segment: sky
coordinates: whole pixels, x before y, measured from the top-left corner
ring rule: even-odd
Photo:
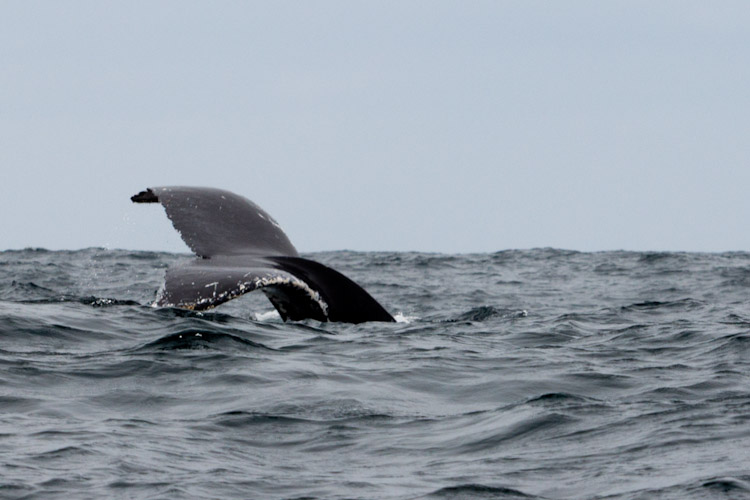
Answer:
[[[749,1],[390,1],[71,1],[0,0],[0,249],[35,247],[66,249],[97,247],[188,252],[159,205],[132,205],[130,196],[150,186],[183,185],[224,188],[250,198],[275,217],[300,252],[338,249],[462,253],[538,247],[597,250],[750,251],[750,29]]]

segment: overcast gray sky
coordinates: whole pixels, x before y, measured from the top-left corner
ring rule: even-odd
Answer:
[[[131,204],[128,197],[148,186],[191,185],[225,188],[249,197],[275,216],[300,251],[340,249],[469,252],[545,246],[583,250],[750,250],[750,2],[742,1],[354,1],[17,1],[0,1],[0,249],[34,247],[75,249],[89,246],[187,251],[159,206]]]

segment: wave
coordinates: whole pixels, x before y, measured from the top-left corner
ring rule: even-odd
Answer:
[[[640,488],[617,494],[607,496],[608,499],[653,498],[671,500],[684,500],[689,499],[702,500],[708,498],[722,498],[731,499],[750,498],[750,476],[743,475],[735,477],[731,476],[716,476],[688,481],[657,488]]]
[[[711,478],[702,482],[700,485],[700,489],[722,494],[737,494],[750,495],[750,475],[737,478],[733,477],[719,477]]]
[[[26,304],[37,304],[66,303],[73,302],[96,307],[117,306],[140,306],[140,303],[134,300],[95,296],[93,295],[79,296],[62,293],[50,288],[35,283],[31,281],[25,282],[21,282],[13,280],[8,287],[4,288],[0,296],[0,300],[11,302]]]
[[[544,405],[552,405],[557,406],[561,404],[574,404],[578,405],[592,403],[600,403],[600,401],[596,399],[563,392],[555,392],[553,393],[546,393],[526,400],[525,404],[535,404],[540,403]]]
[[[31,281],[22,281],[12,280],[9,285],[0,289],[0,300],[16,302],[52,301],[60,301],[61,294],[51,289]]]
[[[489,486],[482,484],[469,483],[445,487],[439,489],[426,495],[421,498],[447,498],[459,500],[480,499],[512,499],[516,498],[520,499],[541,498],[527,494],[519,490],[501,486]]]
[[[470,455],[478,453],[484,453],[515,441],[522,440],[542,439],[553,433],[557,433],[560,427],[569,425],[577,419],[561,413],[552,412],[539,415],[531,416],[509,424],[503,425],[499,430],[491,427],[480,431],[475,439],[470,439],[468,435],[460,436],[461,443],[454,447],[448,447],[453,452]],[[492,421],[498,416],[494,415]],[[487,425],[482,423],[481,427]]]
[[[238,334],[203,330],[187,329],[161,337],[136,348],[133,352],[143,352],[179,350],[215,349],[222,350],[228,348],[234,350],[238,349],[247,350],[263,350],[272,351],[276,350],[261,343],[244,338]]]
[[[502,309],[491,306],[480,306],[471,309],[452,318],[443,321],[446,322],[481,322],[495,318],[510,319],[523,318],[528,316],[528,312],[524,310],[514,310]]]
[[[688,297],[686,298],[669,301],[662,301],[652,300],[634,303],[626,306],[621,306],[621,311],[626,312],[656,312],[678,310],[683,310],[688,311],[705,306],[705,302]]]

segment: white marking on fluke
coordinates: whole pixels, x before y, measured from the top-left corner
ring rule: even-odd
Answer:
[[[215,299],[217,291],[217,290],[219,283],[218,281],[214,281],[216,282],[209,283],[203,286],[206,288],[214,287],[213,293],[213,296]]]
[[[319,306],[325,316],[328,317],[328,305],[322,298],[318,292],[313,289],[305,282],[295,277],[290,278],[279,276],[267,276],[269,277],[257,278],[253,281],[258,289],[266,287],[277,286],[289,286],[289,285],[302,290]]]

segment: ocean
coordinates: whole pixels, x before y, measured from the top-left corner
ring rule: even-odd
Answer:
[[[433,499],[665,499],[750,498],[750,253],[579,252],[551,249],[516,250],[464,255],[343,251],[305,254],[354,278],[398,319],[397,323],[282,322],[262,293],[253,293],[205,313],[150,307],[167,267],[193,257],[181,254],[95,249],[63,251],[25,250],[0,252],[0,499],[94,498]]]

